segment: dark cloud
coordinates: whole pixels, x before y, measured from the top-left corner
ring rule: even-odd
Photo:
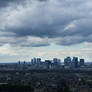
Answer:
[[[20,4],[24,2],[24,0],[0,0],[0,7],[4,8],[9,5],[13,3],[15,4],[19,4],[20,2]]]
[[[85,42],[92,42],[91,38],[92,32],[92,25],[91,27],[92,21],[92,1],[88,0],[53,0],[55,1],[51,0],[26,0],[26,2],[25,3],[20,5],[19,2],[22,3],[25,1],[21,0],[3,0],[5,1],[0,1],[0,6],[5,8],[5,10],[2,11],[2,14],[0,18],[1,22],[0,27],[1,31],[3,31],[6,35],[6,31],[7,32],[15,34],[11,36],[12,42],[7,41],[6,43],[15,44],[15,45],[19,44],[22,46],[35,46],[33,47],[47,46],[51,44],[49,43],[55,43],[61,45],[71,45],[80,43]],[[24,40],[27,39],[30,37],[40,38],[39,40],[35,39],[35,44],[32,38],[31,42],[30,40]],[[7,5],[11,6],[11,8],[7,9],[5,7],[5,6],[9,7]],[[12,4],[16,4],[16,8],[14,8]],[[45,38],[49,38],[47,42]],[[17,38],[17,40],[13,40],[15,38]],[[22,43],[25,42],[26,42],[26,44]],[[20,40],[21,39],[23,40]]]
[[[26,1],[28,1],[28,0],[5,0],[0,0],[0,6],[1,8],[5,8],[5,7],[10,5],[13,4],[18,4],[16,5],[21,4],[25,5],[26,3]],[[47,0],[38,0],[36,1],[42,2],[49,1]],[[30,2],[31,1],[33,0],[29,0]]]

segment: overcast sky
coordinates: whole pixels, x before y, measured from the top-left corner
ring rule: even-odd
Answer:
[[[92,61],[92,1],[90,0],[0,0],[0,62],[12,62],[20,60],[31,60],[31,58],[36,57],[40,57],[44,60],[45,59],[52,59],[53,57],[57,57],[61,59],[63,62],[63,59],[67,56],[77,56],[80,58],[85,58],[86,61]]]

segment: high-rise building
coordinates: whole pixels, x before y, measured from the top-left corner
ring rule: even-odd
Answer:
[[[18,65],[19,64],[22,62],[18,61]]]
[[[47,68],[47,69],[51,69],[52,65],[51,61],[49,60],[45,60],[45,64]]]
[[[37,63],[37,59],[35,57],[33,60],[34,64],[36,64]]]
[[[33,63],[33,59],[31,59],[31,63]]]
[[[31,64],[40,64],[41,62],[41,58],[34,58],[31,60]]]
[[[37,63],[40,63],[41,62],[41,58],[37,58]]]
[[[31,63],[32,65],[37,63],[37,62],[36,58],[32,58],[34,59],[31,59]]]
[[[73,57],[72,63],[73,67],[78,67],[78,57]]]
[[[66,57],[64,60],[64,65],[66,66],[70,66],[71,64],[71,57]]]
[[[55,65],[59,65],[60,63],[60,59],[54,58],[53,57],[53,62]]]
[[[80,66],[83,66],[85,61],[83,60],[85,59],[80,59]]]

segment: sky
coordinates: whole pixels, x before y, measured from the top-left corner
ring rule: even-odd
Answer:
[[[29,61],[34,57],[39,57],[43,59],[43,60],[47,59],[51,59],[55,57],[60,58],[63,62],[63,59],[67,56],[77,56],[80,58],[84,58],[86,62],[87,61],[92,61],[92,12],[92,1],[90,0],[0,0],[0,62],[13,62],[21,60],[23,61],[25,60]]]

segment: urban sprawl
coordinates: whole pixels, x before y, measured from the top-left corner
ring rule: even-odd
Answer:
[[[19,61],[16,63],[4,63],[0,64],[0,92],[92,92],[92,64],[90,63],[86,63],[84,59],[80,59],[77,57],[72,57],[74,58],[68,57],[67,56],[64,60],[64,62],[61,62],[61,60],[57,58],[53,58],[52,60],[48,60],[42,61],[41,58],[33,58],[30,62],[24,61]]]

